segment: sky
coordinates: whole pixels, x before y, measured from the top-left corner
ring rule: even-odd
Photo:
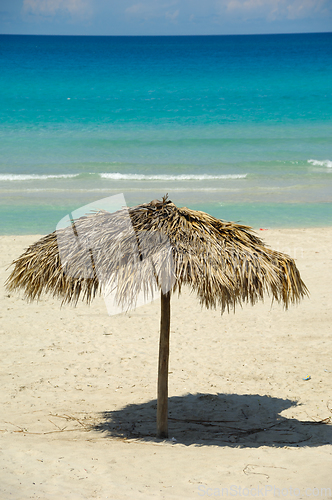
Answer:
[[[305,32],[332,32],[332,0],[0,0],[0,34],[82,35],[216,35],[239,34],[296,33]]]

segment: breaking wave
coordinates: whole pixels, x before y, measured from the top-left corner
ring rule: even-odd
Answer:
[[[116,180],[142,180],[146,181],[150,180],[171,181],[203,180],[231,179],[238,179],[245,178],[248,174],[231,174],[219,175],[197,174],[170,175],[164,174],[154,175],[132,174],[108,173],[101,173],[100,177],[107,179]]]
[[[323,161],[312,159],[308,160],[308,162],[314,166],[318,166],[323,167],[332,168],[332,161],[327,159],[328,160],[321,160]]]

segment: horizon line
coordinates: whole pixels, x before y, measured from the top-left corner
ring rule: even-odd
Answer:
[[[156,37],[160,38],[165,37],[214,37],[239,36],[268,36],[291,35],[332,34],[332,31],[304,31],[302,32],[292,32],[270,33],[244,33],[222,34],[195,34],[159,35],[106,35],[78,34],[45,34],[41,33],[39,34],[33,33],[29,34],[25,33],[0,33],[0,36],[29,36],[62,37],[96,37],[100,38],[113,37],[134,37],[147,38]]]

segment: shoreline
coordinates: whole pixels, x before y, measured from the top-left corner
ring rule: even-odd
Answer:
[[[272,233],[278,232],[282,233],[284,232],[286,233],[296,231],[304,232],[327,231],[332,230],[332,225],[307,227],[303,226],[281,227],[263,227],[265,226],[258,227],[254,227],[247,224],[241,222],[229,221],[230,222],[234,222],[237,224],[246,226],[250,228],[254,232],[264,238],[264,234],[266,235]],[[30,238],[36,240],[54,232],[57,229],[53,229],[55,230],[48,233],[26,233],[28,234],[15,233],[9,234],[10,233],[0,234],[0,238]]]
[[[252,226],[242,221],[237,221],[239,222],[229,220],[224,222],[231,222],[249,227],[256,233],[260,234],[266,231],[274,232],[277,231],[281,232],[294,231],[303,231],[327,230],[332,229],[332,225],[326,225],[318,226],[320,225],[310,226],[292,226],[270,227],[263,226],[258,227]],[[55,228],[47,233],[32,233],[34,232],[26,233],[0,233],[0,238],[15,237],[30,238],[40,238],[52,233],[57,230]]]
[[[179,200],[170,196],[173,202],[179,207],[183,206],[207,213],[220,220],[236,222],[240,224],[247,225],[258,231],[260,227],[272,229],[294,229],[324,227],[332,227],[332,203],[296,203],[292,204],[282,203],[278,204],[258,203],[233,203],[212,201],[208,203],[201,199],[198,204],[195,200],[184,198]],[[2,201],[2,223],[0,231],[1,235],[12,235],[16,233],[24,235],[45,233],[46,234],[53,232],[60,221],[70,213],[74,213],[78,209],[80,214],[83,207],[88,213],[92,206],[109,210],[106,205],[112,197],[101,199],[101,207],[90,194],[79,199],[72,200],[60,205],[49,200],[49,204],[29,203],[25,206],[18,204],[16,199],[14,204],[6,204]],[[128,207],[135,206],[143,201],[142,198],[131,199],[126,193],[125,203]],[[160,192],[152,192],[144,200],[150,200],[157,197],[161,198],[168,190]]]

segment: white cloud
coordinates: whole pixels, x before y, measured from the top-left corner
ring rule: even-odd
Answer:
[[[179,9],[175,10],[177,11],[171,12],[167,11],[165,14],[165,18],[171,21],[172,22],[176,22],[177,19],[179,15]]]
[[[137,4],[135,4],[129,7],[125,10],[126,13],[132,15],[140,14],[146,11],[146,10],[145,6],[141,3]]]
[[[173,10],[174,6],[178,4],[178,0],[174,0],[170,2],[166,3],[161,3],[149,0],[148,2],[134,4],[129,7],[125,9],[125,13],[130,16],[134,17],[139,18],[146,21],[152,19],[163,18],[171,22],[176,22],[179,15],[179,9]]]
[[[323,16],[328,10],[330,0],[219,0],[218,4],[221,12],[235,15],[244,19],[264,18],[270,21],[281,19],[287,19],[292,20],[315,16]]]
[[[201,34],[269,32],[330,31],[332,15],[332,0],[0,0],[1,10],[7,5],[6,10],[16,12],[10,17],[23,24],[15,32],[54,32],[62,34]],[[4,16],[0,17],[0,30],[11,32],[15,31],[10,27],[4,27]],[[15,25],[12,20],[10,26]]]
[[[328,10],[324,8],[328,6],[328,1],[324,0],[299,0],[292,2],[288,2],[287,9],[287,17],[290,19],[295,19],[300,18],[307,17],[313,14],[321,13],[323,15]]]
[[[264,7],[264,5],[275,2],[274,1],[274,0],[269,1],[259,0],[231,0],[225,5],[227,5],[227,9],[228,11],[237,10],[250,10]],[[277,3],[280,0],[276,0]]]
[[[23,12],[24,14],[41,16],[44,17],[54,16],[58,14],[66,14],[75,17],[83,18],[91,15],[91,8],[88,0],[23,0]]]

